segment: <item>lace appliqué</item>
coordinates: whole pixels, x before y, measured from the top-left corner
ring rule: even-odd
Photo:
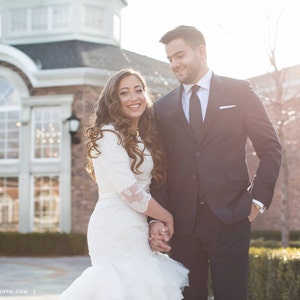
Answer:
[[[147,193],[135,183],[135,184],[128,188],[127,188],[121,192],[121,195],[128,205],[135,210],[141,213],[143,213],[147,211],[150,199],[151,199],[151,195]]]

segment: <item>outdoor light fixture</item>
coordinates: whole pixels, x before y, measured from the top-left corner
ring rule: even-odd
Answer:
[[[76,116],[74,112],[73,111],[70,117],[66,119],[66,121],[68,124],[69,128],[69,132],[71,135],[71,137],[72,143],[77,144],[81,143],[80,142],[80,138],[75,134],[78,132],[80,124],[80,119]]]

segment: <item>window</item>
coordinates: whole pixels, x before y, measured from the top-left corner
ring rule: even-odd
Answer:
[[[44,6],[32,7],[24,8],[12,9],[10,13],[11,15],[11,32],[16,34],[20,33],[29,32],[44,32],[54,30],[59,30],[68,28],[69,24],[69,5],[63,5],[49,6]]]
[[[18,74],[9,68],[0,66],[0,232],[69,232],[71,228],[71,154],[72,147],[66,119],[72,114],[73,94],[30,96],[26,85]]]
[[[20,103],[20,97],[17,91],[9,82],[4,79],[0,78],[0,159],[19,159],[19,137],[20,115],[21,106]]]
[[[27,10],[23,8],[19,8],[21,9],[14,9],[11,13],[11,32],[14,33],[19,32],[17,33],[26,32],[27,28],[27,18],[28,20],[27,14]]]
[[[34,176],[34,188],[33,186],[34,194],[34,232],[59,231],[60,198],[59,187],[59,176]]]
[[[47,25],[48,21],[47,14],[47,7],[35,7],[34,9],[33,7],[31,11],[32,15],[32,19],[31,17],[32,22],[31,23],[31,27],[32,31],[42,31],[47,29]]]
[[[100,7],[91,5],[86,5],[85,8],[84,21],[84,25],[86,28],[98,31],[102,31],[104,30],[103,26],[104,22],[104,9]]]
[[[0,177],[0,232],[14,231],[18,231],[19,215],[19,207],[18,182],[18,178],[14,177],[10,178],[6,177]]]
[[[68,19],[69,21],[68,13],[69,15],[68,6],[66,5],[60,5],[62,6],[58,6],[52,7],[52,28],[55,29],[60,29],[67,28],[68,26]]]
[[[61,113],[61,109],[58,107],[44,107],[40,108],[33,108],[33,132],[34,136],[32,140],[34,141],[34,158],[40,159],[41,158],[60,158],[61,132],[61,119],[62,121]]]

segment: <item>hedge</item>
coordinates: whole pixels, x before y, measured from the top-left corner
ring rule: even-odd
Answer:
[[[87,249],[86,236],[79,234],[73,233],[69,234],[65,233],[28,233],[24,234],[18,233],[0,233],[0,255],[5,256],[62,256],[85,255],[87,254]]]
[[[279,231],[253,231],[251,234],[251,239],[255,240],[256,239],[271,240],[276,241],[280,241],[281,239],[281,232]],[[300,240],[300,231],[290,231],[289,236],[290,234],[290,239],[291,241],[295,241]]]
[[[249,273],[248,296],[248,300],[300,300],[300,249],[294,248],[278,249],[256,248],[251,248],[249,255]]]

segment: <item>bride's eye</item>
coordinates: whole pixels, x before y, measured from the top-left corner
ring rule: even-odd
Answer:
[[[122,92],[121,93],[120,91],[119,96],[123,96],[123,97],[128,95],[128,92],[124,91]]]
[[[141,88],[140,88],[135,91],[137,92],[135,93],[140,94],[144,93],[144,90]]]

